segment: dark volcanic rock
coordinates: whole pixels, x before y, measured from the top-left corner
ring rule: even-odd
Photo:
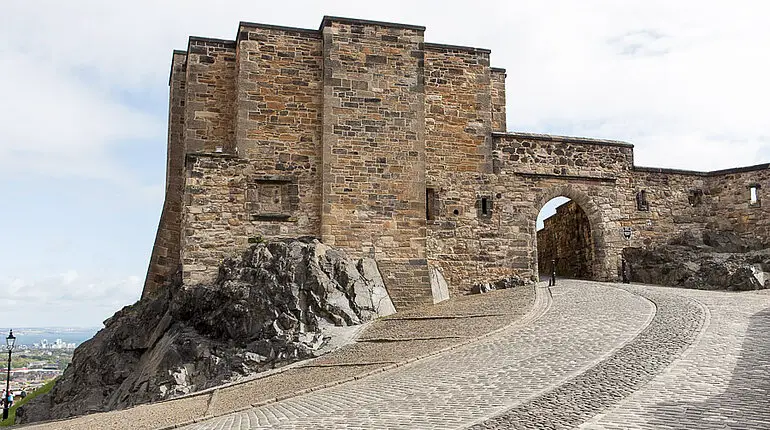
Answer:
[[[219,277],[213,285],[182,286],[178,279],[161,292],[122,309],[105,322],[105,327],[76,350],[72,361],[49,394],[38,397],[24,407],[22,415],[25,422],[63,418],[93,412],[125,408],[133,405],[161,400],[222,384],[240,377],[318,355],[327,340],[327,327],[354,325],[395,312],[374,261],[368,258],[354,263],[341,252],[312,239],[277,241],[252,246],[240,259],[227,260],[220,268]]]
[[[757,244],[747,243],[736,235],[728,232],[705,231],[702,235],[686,232],[672,239],[667,245],[650,248],[625,248],[622,255],[630,265],[630,281],[698,289],[743,291],[770,288],[770,249],[758,249]]]

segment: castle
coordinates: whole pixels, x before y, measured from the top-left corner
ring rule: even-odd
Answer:
[[[770,209],[760,201],[770,179],[770,164],[712,172],[697,172],[634,166],[632,144],[616,141],[512,132],[506,131],[506,70],[490,66],[490,50],[424,42],[424,27],[326,16],[317,30],[240,22],[235,41],[190,37],[186,51],[174,51],[171,70],[166,198],[143,292],[157,291],[179,268],[187,285],[213,281],[223,258],[240,254],[254,238],[316,237],[355,256],[374,256],[397,308],[434,302],[430,281],[444,277],[450,294],[466,293],[473,284],[513,275],[535,280],[538,275],[536,218],[544,203],[556,196],[569,197],[582,210],[579,249],[570,251],[580,255],[577,271],[594,280],[618,280],[622,248],[659,244],[681,230],[724,229],[770,245]]]

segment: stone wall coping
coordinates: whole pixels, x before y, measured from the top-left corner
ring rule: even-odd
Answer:
[[[462,51],[474,53],[487,54],[491,53],[490,49],[470,47],[468,46],[454,45],[434,43],[429,43],[425,42],[424,45],[424,49],[426,50],[443,52],[448,51]]]
[[[295,27],[275,25],[242,21],[239,24],[239,29],[238,34],[236,40],[239,41],[241,40],[241,33],[240,28],[244,27],[249,28],[272,30],[294,33],[303,33],[319,37],[321,36],[321,32],[316,29],[311,29]]]
[[[627,148],[634,148],[633,144],[626,142],[614,140],[579,137],[544,134],[519,132],[492,132],[491,135],[495,138],[504,138],[509,137],[525,139],[572,143],[577,143],[601,145],[615,146]]]
[[[730,174],[750,172],[762,170],[770,169],[770,163],[764,163],[762,164],[710,171],[697,171],[680,169],[637,166],[633,167],[634,171],[651,173],[672,174],[695,176],[701,176],[710,177]]]
[[[334,22],[353,25],[363,25],[387,27],[425,32],[426,28],[427,27],[414,25],[397,23],[379,21],[360,19],[343,17],[333,16],[324,16],[318,31],[320,31],[325,27],[329,26]]]
[[[192,42],[200,42],[205,45],[210,46],[219,46],[229,48],[236,48],[236,41],[234,40],[211,38],[196,36],[190,36],[188,40],[188,47],[194,43]]]
[[[495,67],[490,67],[490,71],[494,73],[506,73],[506,69],[505,68]]]

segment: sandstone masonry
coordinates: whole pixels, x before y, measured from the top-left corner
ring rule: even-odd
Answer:
[[[582,209],[589,224],[584,277],[599,280],[618,280],[621,250],[629,246],[652,246],[685,229],[715,228],[732,231],[770,247],[770,207],[761,200],[770,186],[770,164],[713,172],[697,172],[639,167],[633,164],[633,145],[617,141],[507,132],[505,120],[505,69],[490,67],[490,50],[424,42],[424,27],[326,16],[317,30],[241,22],[233,41],[191,37],[186,51],[174,51],[172,59],[166,197],[143,294],[159,289],[180,268],[185,284],[212,283],[223,258],[236,255],[258,238],[316,237],[357,257],[375,257],[397,308],[432,303],[429,268],[442,272],[452,294],[468,292],[473,284],[512,275],[535,280],[539,272],[535,220],[541,207],[553,197],[566,196]],[[622,228],[631,228],[631,239],[625,239]]]

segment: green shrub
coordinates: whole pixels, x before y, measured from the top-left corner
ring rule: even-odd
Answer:
[[[37,396],[44,394],[50,391],[54,385],[56,379],[52,379],[31,393],[30,393],[23,399],[14,402],[13,406],[9,410],[9,415],[7,419],[0,421],[0,426],[12,426],[15,422],[15,413],[17,408],[22,406],[26,403],[30,401]]]

